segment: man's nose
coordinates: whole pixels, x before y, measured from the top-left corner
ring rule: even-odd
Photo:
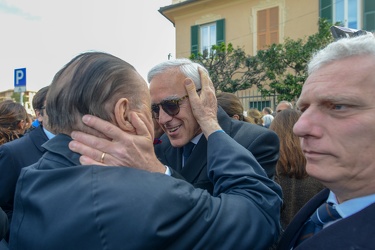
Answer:
[[[166,113],[160,105],[159,116],[159,122],[160,124],[164,124],[168,122],[173,119],[173,117]]]

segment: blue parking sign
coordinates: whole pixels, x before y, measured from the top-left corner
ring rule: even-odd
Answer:
[[[14,92],[25,92],[26,90],[26,68],[21,68],[19,69],[15,69],[14,72]]]

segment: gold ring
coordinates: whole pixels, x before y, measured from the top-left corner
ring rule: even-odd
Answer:
[[[100,162],[103,163],[104,163],[104,158],[106,154],[104,151],[101,156]]]

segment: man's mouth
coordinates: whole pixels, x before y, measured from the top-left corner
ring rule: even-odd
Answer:
[[[174,127],[168,128],[165,129],[170,133],[172,133],[178,130],[182,125],[179,125]]]

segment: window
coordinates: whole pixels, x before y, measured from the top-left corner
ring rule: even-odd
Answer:
[[[222,19],[215,22],[202,25],[196,25],[191,27],[191,53],[197,55],[199,51],[201,54],[207,53],[209,54],[212,46],[216,44],[221,44],[219,43],[225,42],[225,21],[226,20]]]
[[[257,12],[257,50],[260,50],[265,48],[270,45],[275,43],[279,43],[279,6],[271,8],[262,10],[261,10]]]
[[[259,109],[257,110],[262,111],[264,107],[270,107],[270,101],[250,101],[249,104],[250,109],[252,108]]]
[[[363,11],[364,9],[363,20],[363,29],[366,29],[364,30],[375,32],[375,1],[371,0],[364,0]]]
[[[333,23],[339,22],[341,26],[350,28],[355,29],[364,29],[370,31],[375,31],[375,0],[320,0],[320,17],[325,18],[330,22]]]
[[[216,44],[216,23],[212,23],[210,24],[201,26],[200,29],[200,47],[199,52],[203,54],[208,53],[209,55],[211,47]]]

